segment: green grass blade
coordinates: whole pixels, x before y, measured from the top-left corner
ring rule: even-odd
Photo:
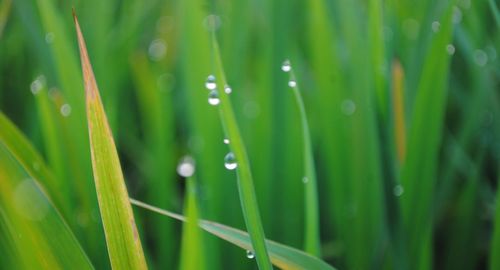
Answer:
[[[259,211],[249,162],[244,144],[238,128],[236,120],[229,97],[225,92],[222,87],[228,84],[224,73],[222,61],[220,57],[219,47],[214,33],[213,36],[213,46],[215,62],[215,70],[216,82],[219,87],[219,93],[220,101],[219,110],[222,123],[227,137],[231,142],[229,146],[236,159],[238,165],[237,170],[238,187],[242,209],[248,231],[249,231],[258,266],[260,270],[272,269],[264,240],[265,238]]]
[[[184,223],[182,237],[181,254],[180,269],[189,270],[194,269],[201,270],[205,269],[205,263],[204,259],[202,235],[201,235],[199,227],[197,225],[199,221],[199,212],[197,204],[195,180],[193,176],[186,179],[186,194],[184,210],[185,212],[187,222]]]
[[[432,248],[431,242],[432,228],[432,199],[434,195],[437,176],[438,153],[441,137],[446,101],[448,69],[450,56],[446,53],[446,47],[449,43],[452,35],[452,12],[453,0],[446,5],[441,17],[441,28],[431,41],[427,56],[428,61],[425,62],[419,82],[408,140],[407,155],[402,171],[402,184],[406,192],[401,198],[403,221],[408,237],[408,243],[409,263],[419,269],[426,269],[430,267]]]
[[[97,85],[90,62],[85,43],[76,15],[74,15],[75,24],[78,38],[86,96],[86,103],[92,162],[97,195],[111,264],[114,269],[147,269],[144,255],[130,204],[127,191],[114,141],[100,97]]]
[[[9,262],[18,268],[33,269],[70,269],[77,266],[81,269],[94,269],[91,263],[75,237],[47,195],[44,189],[38,184],[37,180],[9,150],[3,142],[0,146],[0,220],[3,228],[0,232],[4,248],[9,249],[0,251],[3,258],[7,251],[16,258],[9,258]]]
[[[269,240],[265,240],[266,246],[268,247],[270,259],[273,264],[282,269],[315,269],[319,270],[336,269],[320,259],[297,249]],[[216,236],[242,248],[248,250],[253,250],[252,247],[251,237],[248,233],[225,225],[210,221],[200,219],[198,225],[204,230]],[[184,216],[167,211],[130,198],[131,203],[142,208],[179,220],[184,222],[187,220]]]
[[[294,81],[296,86],[292,87],[298,108],[299,107],[303,137],[304,174],[305,196],[305,217],[304,250],[309,253],[317,257],[321,257],[320,242],[319,215],[318,200],[317,183],[315,165],[312,146],[309,126],[306,113],[303,99],[299,88],[294,70],[290,64],[290,80]]]
[[[1,111],[0,113],[0,144],[4,146],[9,152],[24,168],[31,177],[40,181],[47,189],[50,196],[58,207],[63,204],[64,200],[59,188],[59,183],[55,181],[54,177],[46,165],[43,159],[25,136]]]

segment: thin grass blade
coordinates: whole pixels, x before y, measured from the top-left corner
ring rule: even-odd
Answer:
[[[305,186],[305,214],[304,245],[304,250],[314,256],[321,257],[320,242],[319,210],[318,205],[318,197],[316,173],[310,131],[303,99],[299,88],[294,70],[290,64],[290,81],[294,81],[295,85],[292,89],[299,109],[303,136],[303,155],[304,177],[303,181]]]
[[[264,241],[265,237],[259,211],[249,162],[246,151],[236,120],[229,97],[225,92],[220,91],[219,95],[220,99],[219,111],[221,120],[225,133],[230,141],[229,146],[236,159],[237,165],[237,171],[238,187],[243,214],[247,228],[251,236],[253,248],[259,269],[263,270],[272,268],[266,246]],[[220,56],[219,47],[214,32],[212,38],[215,62],[215,73],[217,85],[222,86],[228,85],[226,80],[222,62]]]
[[[269,250],[269,255],[271,262],[279,268],[288,270],[299,269],[335,270],[335,268],[318,258],[310,255],[302,251],[270,240],[264,240]],[[218,237],[242,248],[247,250],[254,251],[252,248],[251,236],[246,232],[221,224],[214,222],[200,219],[198,225],[204,230]],[[134,199],[130,199],[130,202],[134,205],[181,221],[186,222],[186,218],[184,216],[162,209],[156,207]]]

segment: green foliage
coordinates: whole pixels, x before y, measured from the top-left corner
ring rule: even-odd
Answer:
[[[77,262],[83,268],[109,269],[133,266],[154,269],[251,269],[271,267],[266,255],[276,267],[313,268],[317,266],[282,265],[279,260],[307,260],[341,269],[495,269],[499,268],[500,226],[498,180],[500,149],[499,46],[500,42],[498,1],[438,0],[369,0],[335,1],[318,0],[228,1],[182,0],[163,1],[113,0],[60,1],[52,0],[0,0],[0,269],[74,268]],[[90,63],[84,73],[91,102],[87,102],[79,60],[79,49],[71,9],[73,5],[78,12],[95,78],[89,77]],[[133,213],[126,195],[173,212],[184,213],[191,222],[183,223],[143,211]],[[182,180],[176,172],[177,159],[188,154],[196,161],[196,179]],[[216,76],[220,105],[208,105],[204,83],[210,73]],[[224,169],[224,156],[233,151],[238,165],[235,171]],[[293,73],[285,73],[280,68],[285,59],[292,59]],[[18,211],[21,207],[37,205],[26,212],[38,218],[34,221]],[[256,259],[248,259],[240,248],[256,251]],[[200,232],[193,220],[198,220],[210,234]],[[286,85],[290,78],[296,79],[298,88]],[[233,92],[225,94],[224,85],[229,83]],[[31,193],[21,197],[18,188]]]

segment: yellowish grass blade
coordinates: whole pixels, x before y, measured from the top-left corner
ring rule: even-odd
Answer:
[[[117,269],[143,269],[147,268],[141,244],[130,204],[113,137],[107,119],[100,97],[97,85],[88,55],[85,43],[76,15],[73,13],[78,39],[86,97],[86,108],[90,141],[93,170],[99,206],[112,268]]]

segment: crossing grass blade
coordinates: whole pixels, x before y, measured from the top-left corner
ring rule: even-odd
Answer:
[[[492,243],[490,255],[490,269],[500,269],[500,258],[498,255],[500,251],[500,190],[497,191],[496,200],[496,208],[495,212],[494,229],[492,241]],[[500,178],[499,180],[499,184],[500,182]]]
[[[249,162],[246,151],[236,120],[229,97],[224,91],[221,86],[228,85],[223,68],[222,61],[220,57],[219,46],[213,32],[212,40],[215,62],[215,73],[217,85],[219,85],[219,92],[220,102],[219,109],[221,121],[228,139],[231,140],[229,146],[236,159],[238,165],[237,170],[238,187],[240,198],[241,206],[246,225],[250,235],[253,248],[259,269],[263,270],[272,268],[266,246],[264,241],[265,237],[259,211]]]
[[[318,258],[297,249],[269,240],[264,240],[269,250],[269,257],[272,263],[281,269],[291,270],[300,269],[335,270],[335,268]],[[252,247],[251,237],[248,233],[225,225],[210,221],[200,219],[198,225],[204,230],[218,237],[242,248],[247,250],[254,251]],[[130,202],[134,205],[181,221],[186,222],[186,218],[184,216],[162,209],[156,207],[134,199],[130,199]]]
[[[128,194],[114,141],[100,97],[99,92],[88,55],[84,39],[75,13],[73,13],[78,38],[86,97],[86,107],[94,178],[103,225],[112,268],[117,269],[147,269],[146,263],[131,207],[128,199]]]

